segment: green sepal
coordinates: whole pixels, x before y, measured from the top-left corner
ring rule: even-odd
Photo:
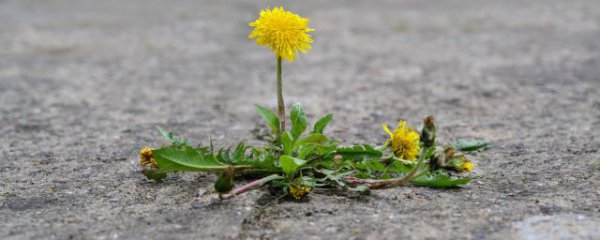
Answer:
[[[232,190],[234,186],[234,176],[233,172],[227,171],[224,172],[220,173],[215,182],[214,187],[215,191],[219,193],[226,193]]]

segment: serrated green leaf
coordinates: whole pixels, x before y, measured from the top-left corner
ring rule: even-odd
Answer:
[[[259,113],[259,114],[267,124],[273,131],[275,135],[279,134],[280,130],[279,121],[279,119],[277,115],[267,108],[257,104],[255,105]]]
[[[461,151],[464,152],[472,152],[482,150],[490,146],[491,142],[486,140],[472,140],[460,139],[450,143],[450,145],[456,149]]]
[[[251,165],[255,167],[259,170],[271,171],[275,171],[278,170],[276,163],[278,159],[274,156],[272,152],[261,148],[252,148],[252,159],[248,161],[246,162],[248,163],[241,162],[245,165]]]
[[[345,159],[349,159],[354,161],[371,160],[376,159],[380,159],[382,155],[381,151],[375,149],[369,145],[365,144],[366,145],[359,145],[348,147],[337,147],[336,153],[341,155]]]
[[[381,163],[378,159],[368,159],[370,160],[365,160],[358,162],[355,166],[355,168],[360,172],[356,175],[360,176],[364,178],[378,178],[381,173],[384,173],[387,169],[385,165]],[[388,175],[387,177],[380,177],[385,179],[388,178],[392,178]]]
[[[314,133],[321,134],[322,134],[327,125],[333,120],[333,114],[330,113],[320,119],[315,123],[313,127],[313,131],[310,133],[316,134]]]
[[[230,164],[231,160],[229,158],[229,149],[220,148],[218,152],[216,156],[215,155],[216,159],[214,159],[222,162],[226,164]]]
[[[214,152],[214,148],[213,141],[211,136],[209,136],[209,139],[210,145],[208,149],[209,149],[212,154]]]
[[[347,185],[345,181],[343,181],[343,177],[348,176],[353,174],[354,173],[350,171],[340,170],[342,171],[337,171],[325,169],[320,169],[316,171],[326,176],[319,179],[316,179],[320,182],[321,182],[327,186],[327,183],[330,182],[335,183],[337,186],[342,187],[347,187]]]
[[[159,170],[163,172],[178,171],[191,171],[214,172],[221,172],[230,168],[237,169],[246,169],[252,167],[247,165],[231,166],[217,160],[215,156],[211,154],[206,154],[206,149],[195,149],[191,147],[182,145],[173,145],[168,147],[164,147],[153,151],[153,155],[159,166]]]
[[[209,148],[197,148],[196,150],[201,152],[205,154],[207,158],[214,156],[215,160],[224,163],[228,165],[253,165],[255,164],[251,161],[253,158],[252,154],[246,156],[246,152],[249,147],[244,144],[244,142],[240,142],[232,152],[232,148],[222,148],[217,151],[215,156],[211,151],[208,151]]]
[[[187,139],[186,139],[182,137],[176,136],[171,132],[164,131],[163,129],[157,126],[155,127],[159,132],[160,134],[172,144],[177,145],[187,145],[188,143]]]
[[[241,160],[244,156],[248,148],[249,147],[245,145],[243,141],[239,143],[234,151],[231,156],[232,159],[236,161],[237,161]]]
[[[160,170],[150,169],[143,169],[142,173],[148,178],[148,179],[158,181],[156,182],[161,182],[167,177],[167,173],[159,171]]]
[[[416,185],[432,187],[437,188],[454,188],[468,183],[472,179],[468,178],[460,178],[452,177],[448,176],[444,171],[438,171],[432,174],[428,174],[415,178],[410,181]]]
[[[300,103],[296,103],[292,105],[291,113],[290,114],[290,118],[292,126],[291,132],[294,140],[298,139],[302,133],[306,130],[308,122],[307,118],[304,112],[304,110],[301,104]]]
[[[306,164],[306,161],[301,159],[292,157],[287,155],[282,155],[280,158],[280,165],[283,171],[288,177],[288,178],[292,178],[300,167]]]

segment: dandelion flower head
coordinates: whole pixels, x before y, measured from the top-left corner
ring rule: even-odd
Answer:
[[[288,187],[289,194],[294,198],[298,200],[302,198],[308,194],[311,190],[311,187],[307,186],[293,184],[289,184]]]
[[[252,39],[256,38],[256,43],[269,48],[275,53],[277,58],[281,58],[283,60],[294,61],[299,51],[306,54],[306,50],[311,49],[310,45],[313,41],[311,37],[308,33],[315,30],[307,27],[309,21],[307,18],[303,18],[296,14],[286,10],[282,7],[270,9],[268,8],[261,11],[258,19],[248,25],[254,28],[248,38]]]
[[[152,148],[144,147],[144,148],[140,150],[140,164],[143,166],[150,165],[151,168],[158,168],[158,165],[153,155],[153,151],[156,149]]]
[[[473,165],[470,161],[466,161],[461,165],[462,169],[462,172],[468,172],[472,171],[473,167]]]
[[[391,148],[395,156],[402,159],[410,161],[415,161],[419,151],[419,141],[420,135],[411,128],[406,126],[407,123],[404,121],[400,121],[397,128],[392,133],[387,126],[388,125],[383,125],[383,128],[390,136]]]

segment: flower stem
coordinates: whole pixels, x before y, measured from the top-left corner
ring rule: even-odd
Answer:
[[[284,132],[285,130],[285,106],[283,98],[282,87],[282,59],[281,57],[277,57],[277,88],[278,108],[278,112],[280,124],[280,133]]]
[[[273,177],[275,175],[269,175],[269,176],[253,181],[234,190],[231,193],[222,195],[219,196],[221,200],[231,199],[232,198],[238,195],[243,193],[257,188],[262,185],[264,181],[268,179]]]

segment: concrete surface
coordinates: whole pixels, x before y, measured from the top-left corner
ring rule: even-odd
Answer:
[[[600,153],[600,2],[595,0],[417,1],[286,1],[283,5],[309,19],[315,29],[313,50],[292,64],[284,64],[284,85],[287,104],[301,101],[312,119],[332,111],[336,118],[327,132],[346,144],[384,142],[386,135],[380,124],[393,124],[401,118],[418,127],[423,117],[432,114],[438,119],[439,136],[447,140],[459,138],[485,138],[494,141],[494,148],[472,156],[478,178],[462,189],[441,190],[409,186],[376,192],[372,196],[356,197],[334,192],[314,192],[305,202],[279,201],[265,191],[256,191],[220,204],[210,190],[214,176],[201,174],[173,174],[163,183],[148,182],[139,172],[137,151],[144,146],[158,146],[165,143],[154,129],[155,124],[206,145],[211,135],[217,145],[233,144],[242,139],[259,145],[251,130],[264,127],[254,109],[254,102],[275,108],[275,62],[271,53],[246,38],[251,29],[247,26],[267,4],[278,6],[279,2],[250,1],[68,0],[0,0],[0,227],[0,239],[436,239],[535,239],[553,231],[553,237],[597,238],[600,213],[600,173],[596,166]]]

